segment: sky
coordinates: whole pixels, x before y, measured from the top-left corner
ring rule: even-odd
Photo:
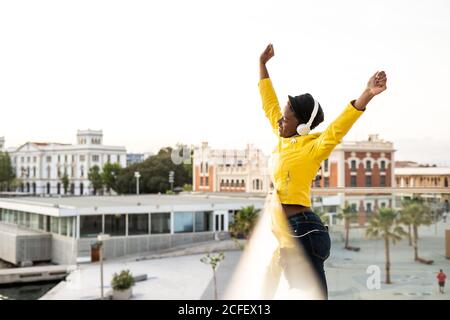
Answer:
[[[322,131],[344,108],[349,101],[357,98],[374,72],[384,70],[388,77],[387,90],[372,100],[365,112],[343,140],[365,140],[370,133],[378,133],[382,139],[394,142],[397,160],[409,160],[450,166],[450,115],[448,97],[450,75],[450,0],[400,0],[396,1],[326,0],[302,1],[235,0],[217,1],[206,0],[124,1],[25,1],[0,1],[0,135],[5,137],[7,147],[18,146],[28,141],[49,141],[75,144],[77,129],[103,129],[104,144],[125,146],[128,152],[156,152],[159,148],[180,143],[197,145],[206,140],[214,148],[245,148],[246,143],[252,143],[268,154],[277,142],[263,113],[257,85],[259,80],[258,57],[268,43],[274,44],[275,56],[267,65],[282,106],[288,96],[309,92],[321,103],[325,113],[325,122],[312,131]]]

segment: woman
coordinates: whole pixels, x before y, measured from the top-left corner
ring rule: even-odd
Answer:
[[[272,85],[266,65],[274,55],[273,45],[269,44],[260,57],[260,76],[259,87],[264,111],[275,133],[278,137],[278,144],[272,155],[272,178],[277,198],[281,205],[281,215],[274,214],[272,218],[272,229],[280,244],[281,263],[291,287],[296,288],[295,266],[283,260],[283,248],[289,247],[289,241],[295,240],[301,246],[320,282],[324,297],[327,298],[327,284],[324,269],[324,262],[330,254],[330,240],[328,229],[311,209],[310,190],[311,184],[317,173],[321,164],[329,155],[361,115],[372,98],[385,90],[387,78],[385,72],[376,72],[369,80],[367,86],[359,98],[350,102],[339,116],[321,133],[308,133],[324,120],[324,113],[319,103],[308,93],[294,97],[288,96],[287,102],[281,112],[277,97]]]

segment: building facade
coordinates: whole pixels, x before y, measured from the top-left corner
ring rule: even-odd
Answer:
[[[88,179],[88,173],[91,168],[96,165],[101,169],[105,163],[109,162],[113,163],[118,162],[122,167],[126,167],[126,151],[125,147],[115,146],[107,146],[103,145],[103,134],[101,130],[78,130],[76,144],[68,144],[45,142],[28,142],[17,148],[11,148],[10,155],[14,170],[21,183],[18,191],[32,194],[51,195],[65,194],[61,178],[67,174],[69,181],[69,186],[67,193],[74,195],[88,195],[93,192]]]
[[[260,193],[267,193],[270,189],[271,185],[268,170],[268,158],[261,150],[256,148],[252,145],[248,144],[245,149],[212,149],[207,142],[203,142],[200,146],[194,148],[193,161],[193,190],[199,192],[237,192]]]
[[[5,141],[4,137],[0,137],[0,152],[3,152],[4,151]]]
[[[425,166],[412,162],[399,168],[395,167],[395,176],[397,187],[428,188],[449,188],[450,176],[450,167]],[[444,209],[445,204],[450,200],[449,194],[431,194],[423,193],[419,196],[424,199],[432,210],[441,213],[447,209]],[[399,202],[404,198],[412,198],[418,195],[419,194],[408,193],[399,193],[397,196]]]
[[[322,164],[317,177],[313,184],[314,187],[344,187],[348,188],[369,187],[395,187],[395,181],[394,177],[395,165],[394,156],[395,150],[392,142],[385,141],[381,139],[375,134],[369,136],[367,140],[361,141],[344,141],[337,146],[326,160]],[[324,197],[317,202],[322,201],[331,207],[342,207],[347,203],[354,211],[359,213],[360,224],[364,224],[368,217],[380,207],[393,207],[394,196],[390,193],[382,194],[370,194],[362,195],[347,193],[331,197]]]

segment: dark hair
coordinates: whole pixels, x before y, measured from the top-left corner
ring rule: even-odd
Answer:
[[[289,96],[289,98],[291,109],[294,113],[299,123],[307,123],[311,117],[314,107],[314,99],[311,94],[307,93],[301,95],[293,97]],[[324,113],[319,102],[319,108],[317,113],[312,123],[310,128],[311,130],[318,126],[322,122],[324,121]]]

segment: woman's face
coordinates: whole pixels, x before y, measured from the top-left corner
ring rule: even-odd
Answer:
[[[294,113],[291,109],[289,100],[284,108],[282,116],[282,118],[278,120],[279,131],[279,135],[284,138],[287,138],[293,136],[297,134],[296,130],[299,123]]]

